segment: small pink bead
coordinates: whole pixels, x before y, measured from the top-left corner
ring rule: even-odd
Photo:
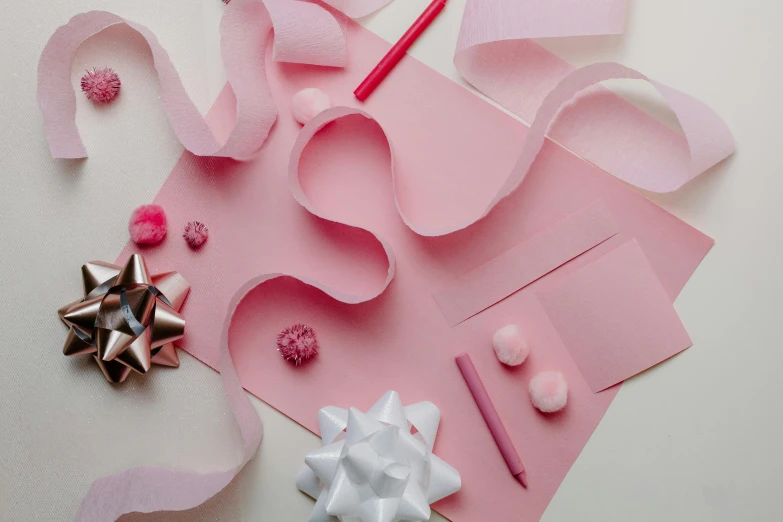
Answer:
[[[333,106],[331,99],[324,91],[316,88],[306,88],[297,92],[292,98],[291,107],[294,117],[300,124],[304,125],[319,113]]]
[[[131,216],[128,227],[131,238],[136,244],[157,244],[165,238],[167,231],[167,221],[165,212],[162,207],[155,205],[142,205],[134,210]]]

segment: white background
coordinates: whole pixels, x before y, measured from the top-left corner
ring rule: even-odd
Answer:
[[[143,42],[114,28],[82,47],[73,67],[75,84],[83,68],[107,64],[119,70],[125,87],[117,103],[98,111],[79,97],[78,123],[91,157],[83,162],[50,159],[35,98],[36,61],[48,36],[72,15],[93,8],[113,11],[149,26],[169,52],[192,98],[204,112],[222,85],[217,30],[222,4],[217,0],[86,0],[17,2],[5,1],[0,16],[0,249],[0,522],[70,520],[92,479],[142,462],[213,471],[238,458],[237,441],[215,373],[183,353],[180,370],[154,372],[142,379],[133,375],[123,387],[110,388],[99,373],[59,354],[66,330],[56,321],[55,309],[79,295],[79,265],[90,259],[113,260],[127,240],[126,221],[133,207],[151,201],[181,153],[157,101],[157,83]],[[781,342],[783,225],[783,163],[780,152],[783,141],[783,40],[780,33],[781,4],[774,0],[631,0],[627,35],[547,41],[549,47],[577,64],[616,60],[705,100],[724,117],[737,137],[738,154],[674,194],[649,197],[718,241],[675,304],[695,343],[688,351],[626,383],[553,499],[542,521],[767,521],[783,519],[779,497],[783,479],[783,417],[779,400],[783,391],[783,347]],[[254,398],[266,428],[260,453],[228,490],[203,507],[179,515],[129,516],[122,520],[209,520],[306,521],[313,502],[295,490],[294,478],[305,453],[319,445],[316,437]],[[411,54],[458,82],[451,60],[465,0],[453,0]],[[388,40],[395,40],[424,7],[427,0],[399,0],[362,23]],[[657,102],[646,101],[647,90],[631,90],[632,96],[657,112]]]

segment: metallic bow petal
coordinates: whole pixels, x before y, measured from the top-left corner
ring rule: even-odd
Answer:
[[[440,419],[440,410],[430,402],[423,402],[404,407],[397,392],[388,391],[365,413],[353,408],[347,410],[332,406],[325,407],[318,414],[323,447],[308,454],[305,458],[306,467],[297,475],[298,488],[317,500],[309,522],[418,522],[429,520],[431,513],[429,505],[459,490],[462,484],[458,471],[431,453]]]
[[[92,261],[82,267],[84,298],[61,308],[58,313],[62,321],[70,327],[63,349],[65,355],[91,355],[108,381],[114,383],[124,382],[131,370],[144,374],[155,364],[177,368],[180,363],[173,343],[184,336],[185,321],[179,312],[190,289],[186,280],[177,271],[151,276],[143,257],[134,253],[123,267],[100,261]]]

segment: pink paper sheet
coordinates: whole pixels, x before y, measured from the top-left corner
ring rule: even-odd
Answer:
[[[657,207],[624,184],[548,141],[527,175],[524,190],[514,192],[485,219],[471,227],[443,237],[425,238],[413,232],[400,217],[398,204],[409,222],[422,229],[446,229],[480,216],[505,183],[529,129],[416,61],[405,59],[394,73],[395,87],[371,111],[383,127],[359,114],[343,117],[325,128],[302,152],[298,179],[304,196],[322,218],[314,217],[289,197],[289,154],[300,132],[288,109],[291,94],[308,85],[319,85],[340,104],[353,105],[352,89],[389,45],[355,24],[348,24],[348,42],[363,53],[350,53],[345,71],[274,63],[268,68],[270,86],[283,114],[258,157],[247,163],[184,154],[155,201],[165,206],[172,223],[197,218],[210,225],[210,241],[196,253],[174,236],[144,255],[151,266],[175,266],[194,286],[184,312],[189,321],[183,348],[217,368],[216,332],[210,318],[224,310],[233,289],[259,273],[286,273],[367,302],[352,305],[339,302],[312,286],[287,277],[273,279],[252,292],[238,309],[231,335],[232,352],[244,387],[309,429],[317,430],[317,410],[326,404],[368,406],[385,389],[397,389],[413,400],[431,400],[443,410],[443,436],[435,450],[463,473],[463,491],[435,507],[454,521],[503,520],[512,512],[522,520],[538,519],[618,389],[593,394],[532,293],[541,282],[560,278],[633,236],[637,238],[672,301],[712,244],[711,240]],[[452,330],[444,320],[430,293],[599,198],[603,199],[620,225],[619,234]],[[510,476],[477,412],[463,406],[472,400],[453,363],[454,354],[469,350],[528,469],[531,487],[525,491]],[[524,400],[527,380],[538,370],[559,368],[571,384],[571,405],[560,415],[543,418]],[[295,369],[279,358],[273,342],[280,329],[300,320],[310,323],[318,333],[322,353],[311,363]],[[511,371],[498,364],[489,344],[491,332],[509,322],[518,322],[528,331],[535,351],[524,367]],[[230,117],[233,100],[226,90],[212,109],[216,117]],[[391,157],[387,137],[395,143],[395,182],[390,184]],[[397,274],[384,293],[393,265]],[[394,249],[394,264],[383,245]]]
[[[608,209],[600,200],[573,214],[506,252],[463,275],[443,288],[433,293],[434,298],[448,323],[454,326],[489,307],[616,234],[619,230]]]
[[[549,318],[592,390],[598,392],[623,381],[690,347],[692,343],[672,304],[636,240],[631,240],[555,284],[545,286],[536,293]]]

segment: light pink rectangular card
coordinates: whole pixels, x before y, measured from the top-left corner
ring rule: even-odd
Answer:
[[[337,219],[372,230],[389,242],[397,257],[397,275],[385,293],[366,304],[346,305],[291,279],[274,280],[251,293],[238,310],[230,338],[231,350],[243,384],[249,391],[312,431],[317,431],[317,409],[327,405],[368,407],[387,389],[397,390],[406,404],[429,399],[443,411],[435,452],[462,473],[463,489],[434,507],[453,521],[538,520],[618,390],[618,386],[594,395],[533,293],[541,283],[559,279],[635,236],[670,299],[674,299],[709,249],[713,241],[650,202],[633,189],[551,142],[546,143],[523,186],[478,224],[447,237],[425,239],[414,234],[401,222],[392,197],[389,150],[378,129],[361,118],[338,121],[324,129],[303,155],[301,183],[312,201]],[[245,162],[183,155],[156,198],[174,225],[197,219],[209,225],[210,239],[200,250],[192,250],[173,232],[161,245],[143,251],[152,270],[179,270],[193,286],[183,311],[188,323],[183,349],[215,368],[220,328],[230,297],[248,278],[265,273],[282,272],[315,279],[346,292],[362,293],[381,284],[386,276],[386,255],[369,233],[314,218],[295,202],[289,192],[287,170],[290,151],[300,129],[290,113],[290,99],[297,90],[315,85],[329,93],[337,104],[356,105],[352,92],[390,45],[354,23],[348,24],[349,62],[344,70],[267,62],[271,88],[281,114],[258,158]],[[377,118],[394,143],[398,193],[409,218],[434,228],[478,213],[494,195],[515,162],[528,128],[412,58],[405,58],[363,108]],[[431,293],[599,199],[603,201],[619,225],[618,234],[491,307],[452,328],[441,313]],[[454,363],[455,354],[469,352],[528,470],[530,489],[523,489],[509,473]],[[527,401],[527,384],[537,371],[556,368],[564,373],[571,386],[569,408],[553,417],[540,414]],[[274,343],[279,330],[296,322],[305,322],[316,330],[322,351],[312,362],[296,368],[281,359]],[[496,328],[512,322],[523,325],[534,353],[523,366],[512,370],[497,362],[489,341]],[[211,119],[226,122],[233,117],[230,92],[224,91],[212,110]],[[122,256],[138,248],[130,244]]]
[[[616,234],[618,228],[605,204],[597,201],[569,216],[538,234],[465,274],[433,294],[446,320],[453,326],[482,311]]]
[[[599,392],[651,367],[689,347],[692,343],[672,304],[636,240],[631,240],[555,284],[546,286],[536,293],[551,321],[593,392]]]

